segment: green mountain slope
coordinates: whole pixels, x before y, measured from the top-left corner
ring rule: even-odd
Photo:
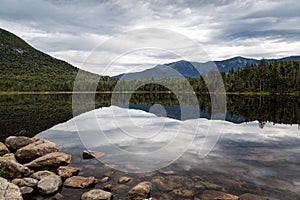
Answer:
[[[0,91],[72,91],[74,80],[79,69],[71,65],[66,62],[56,59],[44,53],[33,48],[23,40],[10,32],[0,29]]]

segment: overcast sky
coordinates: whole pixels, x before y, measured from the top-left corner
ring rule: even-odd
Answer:
[[[262,1],[246,0],[198,0],[162,1],[158,0],[130,1],[114,0],[110,1],[94,0],[0,0],[0,27],[12,32],[24,39],[30,44],[36,48],[53,56],[67,61],[78,67],[89,69],[88,65],[84,66],[84,62],[91,52],[102,43],[120,33],[141,28],[160,28],[172,30],[194,40],[208,55],[213,60],[220,60],[236,56],[242,56],[256,58],[275,58],[300,54],[300,4],[298,0],[266,0]],[[108,74],[113,75],[124,72],[125,67],[138,71],[159,64],[167,63],[179,59],[163,51],[147,51],[134,52],[120,59],[117,65]]]

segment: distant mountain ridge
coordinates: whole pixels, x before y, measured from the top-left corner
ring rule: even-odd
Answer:
[[[158,65],[150,69],[144,70],[145,71],[123,74],[118,75],[113,78],[119,78],[127,80],[136,79],[157,78],[180,77],[191,78],[195,77],[199,77],[200,75],[199,71],[203,71],[203,69],[207,66],[208,68],[215,64],[218,70],[222,72],[227,72],[231,70],[231,69],[235,70],[240,68],[244,68],[247,64],[250,65],[255,65],[259,64],[260,60],[251,58],[247,58],[239,56],[228,59],[219,61],[212,61],[204,63],[196,62],[191,62],[182,60],[175,62],[162,65]],[[288,56],[290,57],[285,57],[277,59],[264,59],[269,63],[271,62],[287,60],[300,60],[300,56]]]

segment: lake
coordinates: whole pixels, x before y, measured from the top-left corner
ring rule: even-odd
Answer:
[[[197,184],[200,180],[206,180],[224,187],[228,192],[238,195],[246,192],[269,196],[281,199],[300,199],[300,132],[299,127],[300,121],[300,102],[299,97],[274,95],[270,96],[227,95],[227,111],[224,117],[227,121],[217,120],[209,120],[211,116],[210,98],[206,95],[198,95],[199,107],[189,105],[188,100],[180,106],[172,94],[150,94],[135,94],[130,100],[130,105],[122,105],[122,94],[119,98],[120,104],[111,106],[110,94],[100,94],[95,97],[95,110],[72,110],[72,95],[65,94],[53,95],[0,95],[1,115],[1,139],[14,134],[33,136],[50,140],[54,142],[65,152],[73,155],[72,165],[82,168],[81,175],[87,176],[91,175],[101,179],[104,174],[115,172],[109,181],[116,184],[118,177],[125,175],[132,177],[132,181],[125,185],[115,184],[114,194],[116,199],[124,197],[133,185],[144,180],[151,181],[153,185],[152,196],[163,199],[182,199],[182,194],[173,191],[177,188],[183,188],[191,191],[191,196],[184,199],[192,199],[200,193]],[[81,153],[86,147],[106,153],[98,160],[82,160]],[[63,199],[78,199],[84,190],[62,188]],[[197,115],[181,115],[181,109],[193,111],[197,110]],[[80,94],[80,98],[87,99],[89,94]],[[96,187],[101,188],[104,183],[99,183]]]

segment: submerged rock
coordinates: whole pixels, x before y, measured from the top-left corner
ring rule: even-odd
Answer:
[[[192,190],[184,189],[177,189],[173,190],[173,193],[178,196],[186,197],[190,197],[194,196],[194,192]]]
[[[131,181],[131,178],[129,177],[123,176],[125,177],[120,177],[118,181],[119,184],[122,184],[127,183]]]
[[[33,160],[37,158],[53,152],[58,152],[59,150],[56,145],[52,142],[44,140],[39,140],[35,142],[27,145],[21,148],[16,151],[15,155],[17,159],[23,162],[28,162]]]
[[[128,193],[129,198],[132,200],[142,200],[150,197],[150,193],[152,188],[152,184],[149,182],[145,181],[138,184],[131,189],[130,190]]]
[[[60,152],[53,152],[38,158],[24,165],[30,168],[36,169],[41,168],[50,168],[52,169],[57,168],[61,166],[69,165],[71,163],[72,157],[71,155]]]
[[[20,190],[19,187],[12,183],[10,183],[5,179],[1,177],[0,178],[0,199],[7,200],[23,200],[23,198]]]
[[[84,149],[82,156],[83,154],[83,159],[90,159],[102,156],[104,153],[95,151],[85,150]]]
[[[37,187],[40,193],[48,195],[49,194],[51,194],[57,192],[62,184],[62,181],[60,176],[56,175],[51,175],[44,178],[39,181]]]
[[[30,138],[23,136],[11,136],[7,138],[6,138],[5,142],[6,146],[15,151],[15,150],[19,150],[18,149],[28,145],[34,142],[33,141],[31,138]]]
[[[6,145],[1,142],[0,143],[0,156],[4,155],[10,152]]]
[[[87,192],[83,193],[82,197],[81,195],[81,200],[110,200],[112,198],[112,194],[109,192],[99,189],[95,189],[91,190]]]
[[[64,186],[66,187],[77,188],[87,188],[92,186],[98,183],[98,180],[96,178],[92,177],[91,177],[74,176],[69,178],[64,182]]]
[[[239,200],[239,197],[231,194],[226,193],[219,191],[211,190],[207,190],[205,191],[200,195],[200,199],[203,200]]]
[[[81,171],[80,170],[79,168],[64,166],[62,166],[57,169],[57,174],[63,178],[67,178],[77,175],[79,175],[77,174]]]
[[[278,199],[267,197],[255,195],[253,194],[246,193],[242,195],[239,197],[239,200],[280,200]]]

